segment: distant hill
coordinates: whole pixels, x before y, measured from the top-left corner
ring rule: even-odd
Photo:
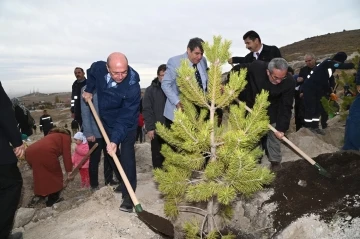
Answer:
[[[339,51],[343,51],[350,55],[360,49],[360,29],[352,30],[340,32],[333,33],[329,33],[325,35],[316,36],[308,38],[304,40],[290,44],[280,48],[281,53],[284,58],[289,62],[293,61],[302,60],[304,55],[309,52],[320,58],[324,57],[326,55],[332,55]]]
[[[66,103],[70,103],[71,99],[71,92],[50,93],[49,94],[37,92],[35,93],[33,93],[18,97],[25,105],[31,105],[34,101],[34,103],[38,103],[42,101],[47,102],[55,102],[55,97],[59,97],[57,98],[62,102]]]

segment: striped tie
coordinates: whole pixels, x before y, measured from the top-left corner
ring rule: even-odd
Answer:
[[[197,65],[195,64],[193,64],[194,69],[196,70],[195,72],[195,76],[199,86],[203,91],[203,86],[201,77],[199,72],[197,68]]]

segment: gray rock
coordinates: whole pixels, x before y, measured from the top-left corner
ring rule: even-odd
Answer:
[[[63,211],[70,209],[72,207],[72,203],[68,201],[62,201],[58,203],[56,203],[51,207],[55,210],[60,212]]]
[[[37,211],[32,221],[36,222],[40,220],[46,219],[46,218],[54,216],[57,212],[50,207],[45,207],[47,208],[43,208]]]
[[[14,225],[14,228],[22,227],[31,221],[35,213],[35,209],[33,208],[22,208],[22,207],[18,209],[16,213]]]

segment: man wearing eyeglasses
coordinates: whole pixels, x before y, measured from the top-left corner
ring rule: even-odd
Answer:
[[[290,74],[288,74],[288,63],[282,58],[274,58],[269,63],[262,61],[255,61],[252,63],[243,63],[234,67],[232,71],[239,71],[243,68],[247,68],[247,75],[246,79],[248,83],[243,91],[239,95],[239,100],[246,102],[248,107],[252,108],[255,102],[256,95],[265,90],[269,92],[268,100],[271,104],[268,108],[268,114],[270,118],[270,123],[276,128],[277,132],[275,134],[271,131],[268,132],[264,147],[267,155],[272,167],[278,166],[282,159],[280,145],[280,141],[289,127],[295,88],[295,82]]]
[[[135,153],[134,146],[136,137],[140,103],[141,93],[139,82],[140,81],[139,74],[133,68],[128,65],[128,61],[125,55],[116,51],[108,56],[107,62],[102,61],[94,62],[87,71],[88,76],[86,88],[83,94],[83,98],[87,101],[92,99],[92,94],[96,89],[98,100],[99,114],[111,143],[106,147],[109,154],[116,153],[134,191],[135,191],[137,182],[136,176]],[[121,187],[123,201],[119,209],[130,213],[133,209],[133,204],[124,184]],[[121,157],[119,150],[119,143],[121,143]]]

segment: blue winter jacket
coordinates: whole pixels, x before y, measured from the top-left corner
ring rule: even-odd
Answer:
[[[140,81],[139,74],[129,66],[128,69],[128,73],[125,79],[114,87],[108,88],[107,85],[107,81],[108,71],[106,67],[106,62],[102,61],[98,61],[93,63],[87,71],[87,83],[85,91],[89,93],[93,93],[96,90],[98,97],[99,114],[105,129],[110,139],[110,141],[118,145],[125,139],[128,132],[137,129],[137,125],[139,114],[139,109],[141,96],[141,92],[139,82]]]

